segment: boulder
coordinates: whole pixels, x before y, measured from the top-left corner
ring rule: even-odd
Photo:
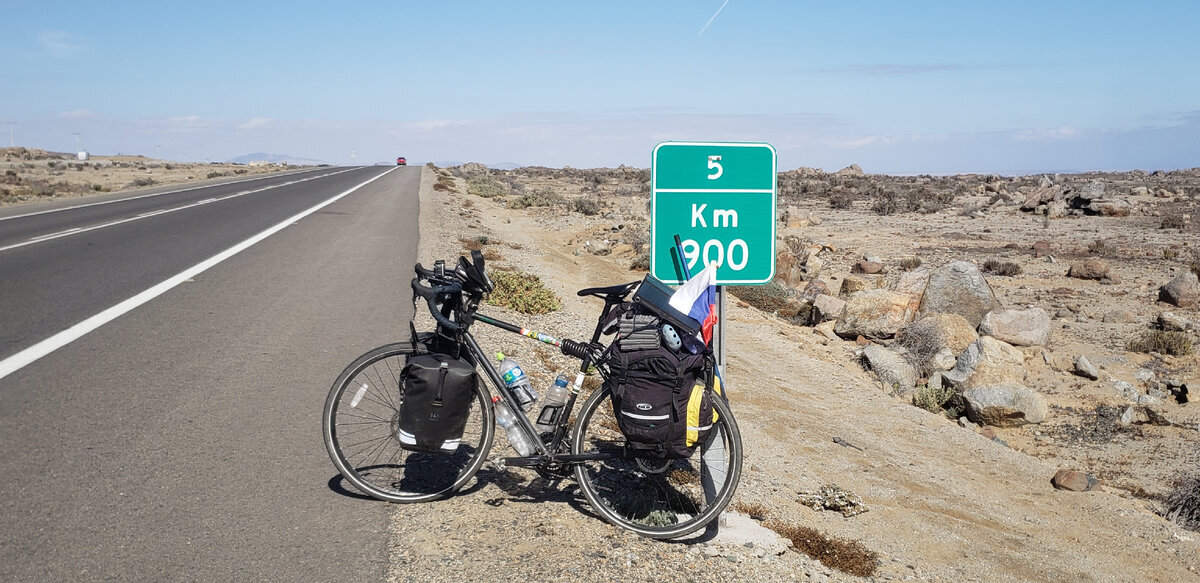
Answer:
[[[852,268],[852,273],[865,274],[871,275],[876,274],[884,273],[884,267],[882,263],[873,261],[861,260],[856,263]]]
[[[900,328],[912,321],[914,314],[911,305],[911,298],[906,294],[901,294],[884,289],[876,289],[856,292],[848,298],[835,326],[835,331],[840,337],[853,338],[860,335],[870,338],[892,338]]]
[[[1046,208],[1046,214],[1047,218],[1052,219],[1062,218],[1068,214],[1068,206],[1065,200],[1056,200],[1049,203]]]
[[[980,323],[979,332],[985,335],[989,335],[1015,346],[1047,346],[1051,333],[1050,318],[1047,312],[1039,307],[1025,310],[994,310],[986,314]]]
[[[1086,473],[1067,469],[1059,469],[1050,481],[1055,489],[1077,492],[1091,491],[1099,485],[1100,480],[1094,476]]]
[[[977,327],[984,315],[1000,306],[989,284],[975,265],[964,261],[953,261],[948,264],[932,270],[920,304],[920,314],[941,313],[951,313],[963,316],[973,327]]]
[[[1182,308],[1193,308],[1200,307],[1200,278],[1195,274],[1190,272],[1174,278],[1160,288],[1159,293],[1159,300]]]
[[[992,386],[1019,385],[1024,382],[1024,355],[1020,350],[1002,341],[990,336],[981,336],[959,355],[953,370],[942,373],[945,380],[962,391],[978,386]]]
[[[779,245],[776,254],[776,279],[791,287],[800,287],[806,279],[803,269],[803,262],[806,257],[800,257],[786,245]]]
[[[1115,309],[1104,314],[1102,321],[1106,323],[1132,323],[1136,321],[1136,317],[1130,310],[1124,309]]]
[[[1128,216],[1132,209],[1132,205],[1127,199],[1123,198],[1114,197],[1112,198],[1104,198],[1092,200],[1086,209],[1092,213],[1104,216],[1121,217]]]
[[[937,313],[921,318],[922,321],[930,321],[935,324],[942,334],[946,342],[946,346],[954,355],[958,355],[979,338],[975,328],[964,318],[957,314],[945,314]]]
[[[843,297],[849,296],[860,291],[870,289],[872,286],[870,282],[864,278],[852,275],[844,278],[840,288],[839,295]]]
[[[838,318],[845,306],[846,302],[833,296],[825,294],[819,294],[813,299],[812,303],[811,322],[817,324]]]
[[[841,176],[864,176],[865,174],[861,167],[857,164],[851,164],[851,165],[840,170],[836,172],[836,175]]]
[[[1020,384],[1012,383],[995,385],[978,385],[964,391],[962,395],[966,408],[968,418],[977,423],[999,427],[1013,427],[1033,423],[1039,423],[1045,419],[1048,413],[1048,407],[1043,397],[1038,393]]]
[[[891,349],[874,344],[869,344],[863,349],[862,354],[863,359],[867,365],[875,374],[878,380],[882,382],[886,390],[895,394],[903,396],[911,392],[918,381],[919,373],[903,355]]]
[[[1074,366],[1074,370],[1077,375],[1094,380],[1099,380],[1099,371],[1085,356],[1081,355],[1075,359]]]
[[[1051,245],[1048,241],[1040,240],[1033,244],[1032,249],[1033,253],[1036,258],[1044,257],[1050,255],[1051,251]]]
[[[1048,203],[1055,199],[1055,197],[1061,193],[1060,189],[1049,186],[1040,186],[1030,191],[1025,200],[1019,208],[1023,211],[1032,211],[1036,209],[1040,206]]]
[[[1157,319],[1158,327],[1165,331],[1186,331],[1192,327],[1192,323],[1186,319],[1179,316],[1171,312],[1165,311],[1159,314]]]
[[[815,279],[808,282],[804,287],[799,297],[800,301],[811,301],[821,294],[833,295],[827,283],[820,279]]]
[[[1130,192],[1130,196],[1149,196],[1150,194],[1148,187],[1144,186],[1138,186],[1132,188]]]
[[[1082,279],[1099,280],[1109,277],[1110,267],[1104,260],[1097,258],[1086,258],[1071,265],[1066,275],[1070,277]]]

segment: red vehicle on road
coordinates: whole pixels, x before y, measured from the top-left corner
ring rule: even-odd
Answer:
[[[404,157],[398,157],[396,161],[397,165],[406,165],[406,158]]]

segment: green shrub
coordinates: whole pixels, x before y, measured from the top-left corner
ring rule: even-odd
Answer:
[[[945,414],[946,406],[955,395],[955,389],[951,386],[947,384],[943,384],[939,387],[932,387],[928,385],[918,386],[912,395],[912,401],[913,405],[934,413]]]
[[[470,177],[467,181],[467,193],[486,198],[490,198],[505,194],[506,190],[503,184],[491,176],[480,174]]]
[[[593,216],[597,215],[603,210],[604,206],[603,202],[598,197],[581,197],[573,201],[571,205],[572,210],[586,216]]]
[[[526,193],[514,199],[509,203],[508,207],[512,209],[525,209],[531,207],[540,207],[551,206],[566,203],[566,198],[549,188],[541,188]]]
[[[1153,330],[1145,333],[1140,337],[1130,341],[1126,347],[1130,352],[1155,353],[1177,356],[1185,356],[1192,353],[1193,341],[1185,332]]]
[[[504,307],[526,314],[543,314],[558,310],[561,306],[560,301],[554,293],[545,286],[538,276],[518,271],[495,271],[489,275],[495,285],[495,289],[489,296],[487,302],[492,305]]]

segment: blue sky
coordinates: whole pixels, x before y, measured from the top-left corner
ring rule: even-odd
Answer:
[[[70,152],[76,144],[96,154],[136,153],[176,160],[219,161],[252,152],[286,154],[340,164],[383,162],[405,154],[413,163],[461,161],[583,167],[629,165],[648,168],[653,145],[665,140],[752,141],[775,145],[781,170],[805,166],[835,170],[855,162],[872,173],[1025,172],[1187,168],[1200,166],[1200,2],[953,2],[709,0],[574,2],[303,2],[35,2],[0,0],[0,123],[20,145]]]

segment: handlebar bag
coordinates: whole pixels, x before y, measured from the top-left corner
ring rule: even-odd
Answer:
[[[704,389],[707,376],[706,355],[677,354],[665,346],[629,351],[620,349],[613,352],[609,363],[610,373],[607,383],[611,393],[614,413],[630,453],[637,457],[656,459],[673,459],[690,457],[696,445],[704,440],[711,429],[714,413],[710,392]]]
[[[398,437],[402,447],[407,450],[448,455],[456,452],[465,429],[474,397],[477,378],[475,367],[465,360],[440,353],[413,355],[401,371]]]

